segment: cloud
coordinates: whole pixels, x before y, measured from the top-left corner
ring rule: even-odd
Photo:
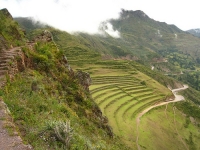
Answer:
[[[200,4],[199,0],[184,1],[180,1],[168,0],[169,1],[151,0],[152,1],[144,0],[137,1],[129,0],[0,0],[0,8],[6,7],[11,13],[14,17],[22,16],[23,17],[34,17],[34,18],[49,24],[55,27],[68,32],[77,32],[77,31],[90,33],[93,34],[98,33],[99,24],[103,21],[113,18],[118,18],[122,7],[123,8],[129,10],[142,10],[150,17],[160,21],[166,22],[170,24],[174,24],[184,30],[192,28],[200,28],[200,21],[199,19],[200,9],[198,8]]]
[[[114,30],[112,25],[109,23],[107,23],[107,29],[104,31],[107,33],[111,36],[116,38],[120,38],[120,32],[118,30]]]
[[[120,32],[119,31],[114,29],[113,27],[109,22],[105,21],[106,22],[102,22],[99,26],[99,29],[100,33],[104,35],[108,34],[113,37],[116,38],[120,38]]]
[[[86,32],[91,34],[95,34],[99,32],[99,26],[101,22],[113,18],[118,18],[120,10],[120,8],[114,0],[103,1],[85,0],[84,1],[80,0],[23,0],[3,0],[3,4],[1,6],[7,7],[8,9],[14,17],[32,17],[36,20],[46,23],[58,29],[73,33],[74,32]],[[112,29],[111,24],[109,24],[109,27],[106,32],[112,36],[118,37],[118,33]],[[111,7],[109,7],[112,6],[112,10]]]

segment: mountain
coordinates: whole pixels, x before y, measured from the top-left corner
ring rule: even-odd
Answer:
[[[102,55],[107,54],[117,57],[131,55],[143,60],[148,60],[152,61],[152,59],[159,58],[164,58],[169,59],[173,56],[168,56],[168,51],[177,51],[181,56],[181,52],[183,56],[188,55],[192,59],[199,55],[199,50],[195,50],[194,51],[195,47],[199,47],[199,39],[192,36],[186,32],[183,31],[174,25],[169,25],[163,22],[159,22],[154,20],[149,17],[143,12],[139,10],[137,11],[130,11],[122,9],[119,19],[112,19],[108,21],[112,24],[115,31],[119,31],[121,38],[113,38],[107,34],[106,38],[105,36],[96,35],[92,36],[85,34],[80,33],[78,37],[82,36],[82,38],[87,39],[91,47],[97,51]],[[29,19],[25,18],[20,18],[20,21],[17,17],[16,19],[24,28],[28,28],[27,22],[31,23]],[[105,22],[100,26],[104,26],[101,30],[105,30],[107,23]],[[34,26],[34,23],[32,23],[31,27],[37,28],[37,25]],[[188,49],[192,49],[189,52]]]
[[[16,125],[24,141],[32,145],[34,149],[87,149],[91,150],[96,149],[169,149],[200,149],[199,139],[200,113],[199,106],[200,92],[190,87],[193,86],[198,90],[199,84],[198,59],[199,55],[197,50],[192,46],[198,45],[199,39],[179,29],[175,26],[153,20],[142,11],[132,11],[122,10],[120,18],[102,22],[101,29],[104,35],[91,35],[84,33],[72,34],[55,29],[49,26],[45,26],[45,28],[37,27],[33,22],[27,21],[27,18],[20,18],[19,24],[27,30],[26,34],[12,18],[0,12],[4,18],[1,24],[2,46],[1,53],[0,64],[3,69],[1,72],[2,82],[2,87],[0,90],[0,96],[7,105],[13,119],[12,123]],[[108,29],[111,23],[113,27],[113,31],[120,32],[120,37],[115,38],[109,35]],[[7,31],[14,22],[17,32],[11,32]],[[16,42],[10,39],[14,37],[18,34],[22,36]],[[180,93],[182,96],[177,96],[175,92],[186,89]],[[189,88],[185,89],[184,83],[189,83]],[[190,51],[185,52],[188,46]],[[7,57],[7,55],[12,55],[12,57]],[[183,100],[183,95],[187,101]],[[169,89],[174,89],[173,92]]]
[[[195,29],[191,29],[186,31],[193,35],[197,37],[200,37],[200,29],[199,28]]]
[[[140,11],[128,11],[122,10],[121,15],[119,19],[111,20],[111,22],[116,30],[120,30],[121,35],[123,40],[127,42],[126,44],[130,44],[130,50],[137,53],[145,58],[146,57],[151,59],[150,62],[156,59],[163,58],[167,59],[170,64],[172,64],[178,68],[183,68],[187,69],[193,67],[188,65],[191,62],[198,57],[200,53],[199,46],[199,39],[181,30],[174,25],[169,25],[165,23],[156,21],[148,17],[144,12]],[[155,52],[158,55],[153,57],[152,51],[155,56]],[[187,56],[187,61],[182,61],[186,58]]]
[[[198,48],[200,45],[200,39],[191,35],[186,32],[182,31],[174,25],[169,25],[165,23],[156,21],[147,16],[144,12],[140,11],[130,11],[122,10],[120,17],[117,19],[113,19],[109,21],[113,26],[113,30],[119,31],[120,35],[120,38],[114,38],[108,35],[107,37],[96,35],[93,36],[85,34],[79,34],[78,38],[87,39],[88,43],[92,49],[99,52],[104,57],[111,56],[111,58],[127,58],[131,59],[136,60],[148,66],[155,66],[155,69],[159,70],[168,74],[176,74],[179,72],[186,70],[195,70],[199,65],[198,61],[200,53],[200,51]]]
[[[192,73],[197,74],[194,76],[198,76],[198,70],[200,63],[200,52],[199,48],[200,44],[199,38],[193,36],[187,32],[184,32],[174,25],[169,25],[163,22],[159,22],[152,19],[142,11],[134,11],[122,10],[119,18],[110,20],[101,24],[101,30],[106,34],[103,36],[98,34],[94,35],[90,35],[85,33],[79,33],[75,35],[71,35],[71,34],[50,28],[49,29],[53,35],[55,41],[68,57],[71,65],[76,65],[81,59],[81,64],[91,62],[95,62],[100,59],[107,60],[133,60],[138,62],[150,68],[153,66],[154,70],[158,71],[167,75],[176,76],[175,78],[182,80],[182,74],[184,71],[184,80],[187,80],[187,84],[189,84],[196,89],[200,88],[200,85],[194,84],[196,81],[194,78],[191,85],[191,77],[193,77]],[[120,34],[120,38],[115,38],[109,35],[106,31],[106,27],[109,23],[112,24],[114,31],[118,31]],[[31,34],[27,34],[27,38],[31,39],[31,35],[33,35],[39,32],[39,28],[36,33],[35,29]],[[27,25],[22,22],[23,18],[22,17],[20,23],[22,27]],[[25,17],[24,20],[28,20]]]

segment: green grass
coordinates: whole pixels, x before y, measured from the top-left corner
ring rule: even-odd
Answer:
[[[143,75],[142,73],[132,74],[120,74],[120,71],[117,76],[112,74],[107,76],[100,74],[98,77],[95,73],[92,79],[93,82],[90,88],[91,93],[94,100],[99,106],[102,110],[103,114],[107,116],[109,120],[109,123],[112,127],[115,134],[122,138],[122,140],[132,147],[135,147],[136,133],[134,129],[136,127],[135,116],[143,110],[156,102],[163,101],[166,95],[164,94],[169,94],[168,90],[158,83],[147,76]],[[141,76],[147,83],[147,85],[142,85]],[[162,94],[161,90],[166,90]]]
[[[165,150],[170,149],[175,150],[180,149],[184,149],[188,148],[192,150],[195,149],[199,149],[200,147],[200,143],[198,142],[200,137],[199,132],[199,128],[195,124],[190,121],[189,120],[187,128],[185,127],[186,121],[188,118],[187,116],[177,109],[175,109],[175,115],[174,117],[173,105],[174,104],[169,104],[167,108],[167,110],[165,105],[157,108],[155,108],[149,112],[141,118],[139,134],[139,142],[141,149],[161,149]],[[186,147],[184,146],[183,141],[186,145]],[[174,119],[175,117],[175,122],[174,124]],[[154,144],[152,144],[153,141]],[[176,130],[177,127],[177,132]]]
[[[3,91],[3,98],[10,110],[13,117],[14,121],[18,126],[20,132],[23,136],[24,141],[31,144],[36,150],[43,149],[65,149],[62,145],[63,143],[57,139],[54,130],[56,124],[60,122],[70,121],[71,125],[71,128],[73,128],[73,137],[70,143],[70,149],[84,149],[88,145],[89,149],[108,149],[120,149],[122,148],[127,149],[127,147],[121,143],[124,142],[119,142],[117,138],[112,139],[108,137],[106,131],[97,127],[96,124],[100,125],[97,120],[92,121],[93,117],[92,111],[87,104],[90,104],[88,99],[86,104],[80,104],[81,102],[70,101],[70,99],[75,99],[77,98],[70,94],[68,92],[67,96],[63,89],[60,95],[57,88],[59,83],[53,80],[49,77],[44,76],[37,71],[28,70],[22,74],[18,74],[13,80],[13,82],[7,85]],[[40,88],[36,91],[31,91],[31,82],[36,81],[37,85]],[[88,113],[91,117],[90,119],[86,117],[83,113]]]
[[[0,37],[1,39],[0,44],[0,48],[10,48],[16,46],[20,46],[24,44],[25,44],[25,40],[23,31],[20,29],[18,23],[13,20],[12,19],[7,9],[2,9],[4,10],[0,10]]]

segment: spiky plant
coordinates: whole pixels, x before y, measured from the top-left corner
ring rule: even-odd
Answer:
[[[59,121],[55,126],[54,130],[58,139],[65,144],[65,145],[68,150],[70,146],[70,142],[73,136],[73,128],[71,128],[70,123],[70,121],[66,121],[66,122]]]

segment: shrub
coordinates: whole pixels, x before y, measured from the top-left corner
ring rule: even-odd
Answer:
[[[65,145],[68,150],[70,146],[70,142],[73,136],[73,128],[71,128],[70,123],[70,121],[62,122],[64,121],[59,121],[57,122],[56,123],[56,124],[54,128],[54,131],[58,139],[64,144],[65,144]]]
[[[146,82],[144,81],[140,82],[141,84],[146,86]]]

